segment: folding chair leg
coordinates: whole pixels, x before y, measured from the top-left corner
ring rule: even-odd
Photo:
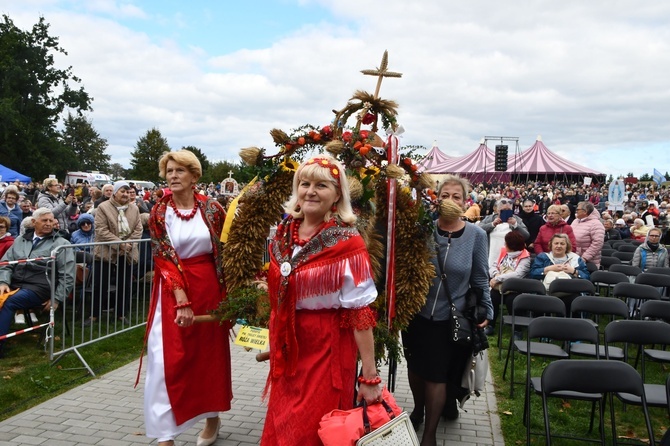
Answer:
[[[498,331],[498,342],[497,340],[498,348],[498,359],[501,360],[502,356],[502,340],[504,324],[503,322],[503,318],[502,314],[499,314],[497,323],[499,324]]]

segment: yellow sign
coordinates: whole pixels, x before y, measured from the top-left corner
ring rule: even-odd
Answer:
[[[269,337],[269,330],[267,329],[249,326],[243,326],[240,330],[235,341],[235,344],[245,347],[263,350],[267,347]]]

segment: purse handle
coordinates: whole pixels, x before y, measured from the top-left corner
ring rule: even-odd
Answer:
[[[367,404],[364,398],[361,403],[363,408],[362,412],[364,428],[366,435],[370,433],[372,429],[371,428],[369,417],[367,413]],[[381,403],[389,416],[390,420],[394,419],[395,415],[393,411],[386,401],[382,398]]]

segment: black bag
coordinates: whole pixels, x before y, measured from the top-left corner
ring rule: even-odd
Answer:
[[[471,320],[459,311],[451,301],[450,293],[448,293],[451,309],[451,314],[449,336],[450,336],[449,341],[457,344],[466,345],[471,345],[473,340],[473,324]]]
[[[484,329],[479,327],[475,327],[472,338],[473,338],[472,343],[473,351],[473,355],[489,348],[489,344],[487,335],[485,334]]]
[[[449,341],[460,345],[469,346],[473,346],[474,334],[476,330],[481,331],[481,336],[487,337],[482,330],[477,328],[476,325],[482,323],[486,318],[486,308],[478,305],[483,295],[483,290],[476,288],[470,287],[465,297],[466,304],[464,313],[457,309],[452,300],[446,279],[446,275],[443,270],[442,263],[438,258],[437,262],[440,273],[441,284],[445,286],[445,291],[450,307]],[[448,248],[444,261],[445,263],[448,253]],[[481,346],[481,339],[479,343]]]

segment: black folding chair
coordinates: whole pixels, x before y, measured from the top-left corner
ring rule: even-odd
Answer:
[[[526,388],[524,410],[524,417],[527,433],[527,444],[530,444],[531,426],[531,391],[539,395],[542,393],[541,377],[533,377],[531,373],[531,357],[535,356],[550,360],[561,360],[570,358],[571,343],[584,341],[598,346],[599,336],[597,329],[588,321],[583,319],[574,319],[558,317],[539,317],[531,321],[529,325],[525,351],[526,359]],[[590,431],[592,430],[593,418],[595,411],[595,403],[602,398],[601,394],[572,392],[563,396],[567,398],[584,400],[593,402]],[[560,342],[564,345],[559,345],[554,342]]]
[[[613,247],[611,248],[618,250],[619,246],[625,245],[629,243],[627,240],[616,240],[614,241],[613,241],[609,244]]]
[[[609,247],[603,247],[601,250],[601,256],[610,256],[615,252],[617,252],[617,250],[612,248],[608,246]]]
[[[633,253],[636,251],[637,247],[637,246],[628,243],[626,244],[618,245],[617,249],[618,249],[619,252],[628,252]]]
[[[642,273],[642,271],[639,267],[631,265],[618,264],[614,264],[609,267],[608,272],[619,272],[624,274],[628,277],[630,282],[634,282],[636,276]]]
[[[606,360],[574,360],[568,359],[552,362],[545,368],[541,378],[543,409],[545,428],[546,444],[550,446],[552,437],[548,401],[548,397],[558,397],[564,399],[566,392],[576,392],[600,394],[599,406],[600,444],[617,444],[616,421],[612,394],[627,394],[639,398],[645,420],[647,430],[651,445],[655,445],[654,435],[651,426],[643,381],[639,373],[631,366],[625,362]],[[609,401],[612,436],[610,442],[606,441],[604,426],[604,406],[606,397]],[[581,439],[585,441],[594,441],[586,438],[567,435],[552,435],[559,438]],[[670,388],[670,379],[667,387]]]
[[[592,273],[590,277],[591,282],[595,285],[597,294],[602,296],[603,295],[601,291],[602,287],[607,289],[606,296],[611,296],[611,290],[616,283],[626,282],[630,282],[628,278],[625,274],[616,272],[604,271],[597,271]]]
[[[640,309],[640,317],[644,320],[659,320],[668,323],[670,322],[670,301],[650,300],[643,304]],[[670,363],[670,351],[663,349],[648,348],[643,351],[649,358],[655,361],[665,363]]]
[[[541,295],[521,294],[513,301],[512,327],[512,331],[523,328],[527,328],[532,320],[537,317],[546,316],[551,316],[566,317],[565,305],[562,300],[553,296]],[[515,366],[515,353],[517,350],[524,354],[526,350],[526,341],[522,340],[514,340],[509,343],[507,355],[503,372],[503,379],[505,379],[508,365],[511,362],[510,391],[510,397],[514,397],[514,392],[515,376],[514,372]],[[517,316],[526,313],[530,314],[527,316]]]
[[[599,328],[614,320],[623,319],[627,319],[629,315],[629,309],[625,302],[617,298],[610,297],[588,296],[579,296],[573,301],[571,312],[573,318],[580,317],[591,322],[599,331],[599,334],[604,341],[604,331]],[[586,356],[592,358],[605,357],[604,342],[597,346],[593,344],[585,343],[574,344],[571,348],[572,355]],[[610,349],[610,359],[622,360],[624,357],[623,348],[612,346]]]
[[[590,272],[588,273],[593,273],[594,271],[598,271],[599,269],[598,265],[595,264],[595,263],[587,261],[586,263],[587,269]]]
[[[616,320],[607,325],[605,332],[605,346],[606,356],[610,354],[608,350],[613,343],[623,343],[625,362],[628,362],[628,348],[631,344],[637,346],[641,357],[640,373],[644,384],[646,403],[649,407],[666,407],[668,403],[664,384],[647,383],[646,376],[645,345],[670,345],[670,324],[661,321],[639,320]],[[641,405],[642,401],[639,395],[634,395],[624,392],[618,392],[617,397],[626,404]]]
[[[661,274],[670,275],[670,267],[650,267],[645,271],[646,273]]]
[[[648,300],[660,300],[661,296],[659,290],[653,286],[636,283],[623,282],[615,285],[612,292],[612,296],[621,299],[627,303],[629,308],[631,318],[635,318],[639,317],[639,308],[641,304]]]
[[[499,355],[499,359],[502,358],[503,342],[502,344],[503,332],[504,325],[512,326],[512,316],[504,314],[505,306],[505,297],[510,295],[529,294],[546,294],[546,289],[543,283],[539,280],[527,278],[511,278],[502,282],[501,287],[501,302],[499,310],[498,345]],[[520,320],[516,321],[520,326],[524,323]],[[509,336],[514,336],[513,333]]]
[[[653,286],[658,288],[662,288],[662,290],[659,290],[661,296],[668,296],[668,289],[670,289],[670,275],[654,273],[646,271],[636,277],[635,283],[643,284]]]
[[[581,295],[593,295],[595,292],[595,285],[589,280],[578,278],[572,279],[564,279],[552,281],[547,294],[560,298],[565,304],[568,315],[570,312],[571,305],[575,298]]]
[[[614,253],[613,252],[612,257],[618,258],[621,262],[622,264],[626,264],[630,265],[634,255],[634,252],[630,252],[618,251]]]
[[[600,265],[601,269],[607,271],[611,265],[616,264],[622,264],[621,260],[615,257],[611,256],[604,256],[604,254],[601,258]]]

